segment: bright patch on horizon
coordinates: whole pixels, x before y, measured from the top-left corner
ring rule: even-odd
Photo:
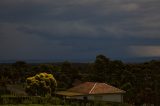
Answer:
[[[129,48],[129,52],[133,55],[139,56],[143,56],[147,57],[151,56],[156,57],[160,56],[160,46],[159,45],[157,46],[132,46]]]

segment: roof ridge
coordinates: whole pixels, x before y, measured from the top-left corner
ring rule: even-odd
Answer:
[[[89,93],[90,95],[91,93],[97,84],[96,81],[94,85],[92,88]]]
[[[103,83],[106,85],[118,90],[125,92],[125,91],[121,89],[114,86],[110,85],[106,83]]]
[[[107,83],[103,83],[106,85],[116,89],[119,89],[119,88],[116,87],[108,84]],[[121,90],[122,89],[120,89],[120,90]]]

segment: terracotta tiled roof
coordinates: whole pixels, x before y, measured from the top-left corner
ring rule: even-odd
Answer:
[[[87,94],[90,92],[93,87],[95,83],[87,82],[80,84],[74,87],[67,90],[67,91],[72,92],[76,92],[80,93]]]
[[[69,92],[74,92],[84,94],[100,94],[115,93],[124,93],[126,92],[118,88],[112,86],[105,83],[91,82],[86,82],[84,83],[83,83],[79,85],[74,87],[67,90]]]
[[[74,92],[64,91],[60,91],[55,94],[59,95],[72,96],[85,95],[83,94]]]

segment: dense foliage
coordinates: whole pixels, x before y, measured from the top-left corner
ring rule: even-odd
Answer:
[[[54,94],[55,89],[57,85],[57,83],[55,79],[52,74],[42,73],[38,74],[36,74],[36,75],[32,77],[28,77],[26,80],[27,84],[26,88],[26,92],[30,95],[34,95],[35,97],[35,95],[44,96]]]
[[[113,85],[126,91],[128,91],[127,92],[125,96],[125,102],[137,104],[148,103],[156,104],[160,104],[158,100],[160,97],[160,61],[156,61],[154,60],[142,63],[123,63],[122,61],[118,60],[111,60],[103,55],[98,55],[93,63],[72,63],[68,62],[47,64],[28,64],[22,61],[19,61],[13,64],[1,64],[0,67],[0,81],[3,82],[3,85],[8,84],[23,84],[25,83],[25,79],[38,73],[47,72],[45,73],[53,74],[58,84],[57,89],[60,90],[69,88],[81,82],[89,81],[100,82],[104,82]]]

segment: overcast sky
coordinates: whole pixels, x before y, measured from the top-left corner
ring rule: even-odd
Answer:
[[[112,59],[122,59],[142,57],[160,57],[160,0],[0,0],[0,60],[45,60],[62,61],[66,60],[71,61],[89,61],[94,60],[96,55],[101,54]]]

